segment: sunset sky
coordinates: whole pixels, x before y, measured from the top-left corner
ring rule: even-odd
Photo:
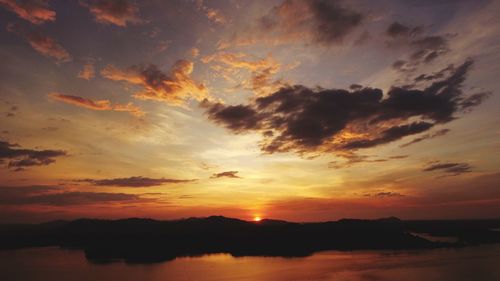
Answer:
[[[221,215],[249,220],[255,217],[307,221],[396,216],[404,219],[473,218],[500,218],[500,53],[500,1],[320,1],[222,1],[0,0],[0,222],[31,222],[88,217],[105,218],[148,217],[163,219]]]

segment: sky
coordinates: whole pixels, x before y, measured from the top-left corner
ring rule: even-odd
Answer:
[[[500,1],[388,1],[359,1],[287,0],[283,1],[35,0],[0,0],[0,222],[38,222],[58,219],[147,217],[165,219],[221,215],[248,220],[258,217],[299,221],[321,221],[345,218],[376,218],[394,216],[404,219],[500,218],[500,79]]]

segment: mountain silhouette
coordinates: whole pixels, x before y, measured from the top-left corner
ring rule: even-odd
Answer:
[[[219,216],[212,216],[205,218],[191,218],[179,220],[163,221],[150,219],[134,218],[116,220],[82,219],[71,221],[57,221],[39,224],[22,224],[0,225],[0,249],[14,249],[30,247],[53,246],[84,250],[87,258],[94,262],[107,262],[117,260],[139,263],[157,262],[170,260],[183,256],[195,256],[214,253],[227,253],[233,256],[268,256],[301,257],[310,255],[317,251],[330,250],[400,249],[429,249],[441,247],[457,247],[485,243],[500,243],[500,232],[492,230],[500,226],[500,220],[415,221],[403,221],[393,217],[375,220],[345,219],[335,221],[312,223],[297,223],[277,220],[265,219],[259,222],[251,222]],[[429,241],[413,233],[424,233],[437,236],[453,236],[459,238],[457,243]]]

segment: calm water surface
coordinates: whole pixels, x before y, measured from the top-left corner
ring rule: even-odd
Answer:
[[[173,261],[146,265],[128,264],[121,262],[106,264],[96,264],[86,261],[83,251],[72,251],[55,248],[45,248],[9,251],[0,251],[0,281],[30,280],[59,281],[83,280],[96,281],[107,280],[134,281],[161,280],[166,281],[170,280],[181,281],[187,280],[200,281],[208,280],[213,281],[303,281],[324,280],[347,281],[372,281],[379,280],[430,281],[434,280],[467,281],[500,280],[500,245],[494,245],[456,249],[446,249],[419,251],[390,251],[322,252],[306,258],[284,258],[252,257],[234,258],[229,255],[221,254],[190,258],[179,258]]]

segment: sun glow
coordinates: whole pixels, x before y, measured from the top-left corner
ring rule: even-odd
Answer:
[[[256,216],[252,219],[254,220],[252,221],[259,222],[262,220],[260,216]]]

